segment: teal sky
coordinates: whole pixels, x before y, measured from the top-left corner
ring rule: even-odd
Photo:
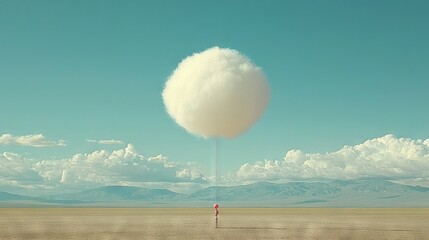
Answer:
[[[429,139],[429,43],[429,1],[421,1],[239,1],[17,1],[1,0],[0,5],[0,134],[26,135],[39,133],[52,140],[65,139],[66,147],[35,148],[11,144],[0,144],[0,152],[14,152],[32,159],[47,160],[67,158],[77,153],[87,153],[101,149],[113,150],[123,148],[130,142],[144,156],[163,155],[176,162],[197,162],[205,175],[214,172],[211,161],[213,141],[195,137],[176,125],[164,110],[161,95],[165,81],[180,61],[187,56],[214,46],[233,48],[243,53],[264,69],[269,81],[272,93],[268,108],[261,120],[245,134],[234,140],[222,140],[220,144],[220,169],[223,174],[236,171],[242,164],[271,159],[282,160],[288,150],[297,149],[307,153],[322,153],[335,151],[346,145],[356,145],[368,140],[388,134],[415,139]],[[103,145],[88,143],[86,139],[112,139],[124,141],[123,145]]]

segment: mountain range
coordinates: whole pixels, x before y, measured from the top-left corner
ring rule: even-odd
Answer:
[[[208,207],[215,201],[215,196],[217,191],[217,200],[223,207],[429,207],[429,188],[418,186],[412,186],[395,183],[384,180],[337,180],[329,182],[296,182],[282,183],[260,182],[246,185],[210,187],[199,190],[190,194],[183,194],[164,189],[154,189],[126,186],[107,186],[74,193],[59,194],[41,197],[26,196],[0,191],[0,207],[22,206],[90,206],[147,207]]]

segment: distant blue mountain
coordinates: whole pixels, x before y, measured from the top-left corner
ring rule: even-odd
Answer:
[[[128,201],[151,200],[156,200],[173,199],[182,196],[182,194],[176,193],[166,189],[150,189],[137,187],[125,186],[105,186],[107,187],[102,187],[71,194],[66,194],[51,196],[50,199],[59,200],[75,200],[87,202],[92,202],[96,201],[100,202],[119,201]]]
[[[330,182],[300,182],[278,183],[262,182],[246,185],[226,187],[217,187],[217,200],[229,206],[275,207],[379,207],[429,207],[429,188],[418,186],[412,186],[399,184],[384,180],[351,180],[343,181],[337,180]],[[200,190],[188,195],[188,200],[194,200],[213,201],[215,198],[216,187],[209,187]]]
[[[107,186],[69,194],[60,194],[43,198],[37,198],[12,194],[5,192],[0,192],[0,201],[6,202],[23,201],[31,201],[46,205],[53,204],[65,205],[72,204],[89,206],[94,205],[105,206],[186,206],[190,207],[209,206],[214,202],[216,190],[217,192],[217,199],[223,206],[240,207],[429,207],[429,188],[399,184],[384,180],[371,180],[339,180],[328,182],[296,182],[282,183],[260,182],[246,185],[232,186],[208,187],[189,194],[182,194],[164,189],[153,189],[125,186]]]
[[[401,192],[405,193],[416,192],[429,192],[429,188],[418,186],[413,186],[398,184],[389,181],[383,180],[353,180],[343,181],[337,180],[330,183],[331,185],[340,187],[343,191],[348,190],[346,191],[359,192],[382,192],[386,193],[391,192]]]
[[[32,197],[15,194],[13,194],[6,192],[0,191],[0,201],[7,201],[24,200],[34,200],[34,198]]]
[[[341,191],[340,187],[328,183],[316,182],[306,183],[308,182],[295,182],[279,184],[267,182],[259,182],[254,184],[226,187],[217,187],[217,189],[219,200],[228,200],[257,199],[281,199],[293,196],[316,196],[337,193]],[[213,197],[215,191],[215,187],[208,187],[192,194],[188,197],[207,200]]]
[[[393,183],[385,180],[357,180],[343,181],[337,180],[330,182],[300,182],[280,183],[260,182],[252,184],[228,187],[217,187],[218,197],[219,200],[228,200],[257,199],[285,199],[293,197],[299,197],[304,198],[322,196],[329,196],[341,194],[375,193],[405,194],[412,193],[429,192],[429,188],[418,186],[411,186]],[[213,199],[215,191],[215,187],[209,187],[193,193],[189,195],[189,198],[206,200]]]

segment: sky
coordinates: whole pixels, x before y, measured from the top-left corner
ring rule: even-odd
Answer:
[[[429,82],[429,30],[429,1],[243,1],[130,1],[21,1],[3,0],[0,5],[0,191],[24,192],[75,190],[104,185],[128,185],[162,187],[185,192],[213,182],[214,167],[213,158],[214,140],[193,136],[177,125],[166,112],[161,95],[166,81],[181,60],[188,56],[215,46],[239,50],[264,70],[271,89],[270,101],[262,118],[246,133],[234,139],[219,139],[219,172],[225,184],[240,184],[250,181],[272,181],[318,179],[350,179],[366,177],[381,177],[413,184],[429,185],[429,114],[427,110]]]

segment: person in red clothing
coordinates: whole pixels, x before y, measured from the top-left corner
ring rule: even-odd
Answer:
[[[215,210],[215,214],[216,228],[218,228],[218,217],[219,213],[218,208],[219,206],[216,202],[214,205]]]

